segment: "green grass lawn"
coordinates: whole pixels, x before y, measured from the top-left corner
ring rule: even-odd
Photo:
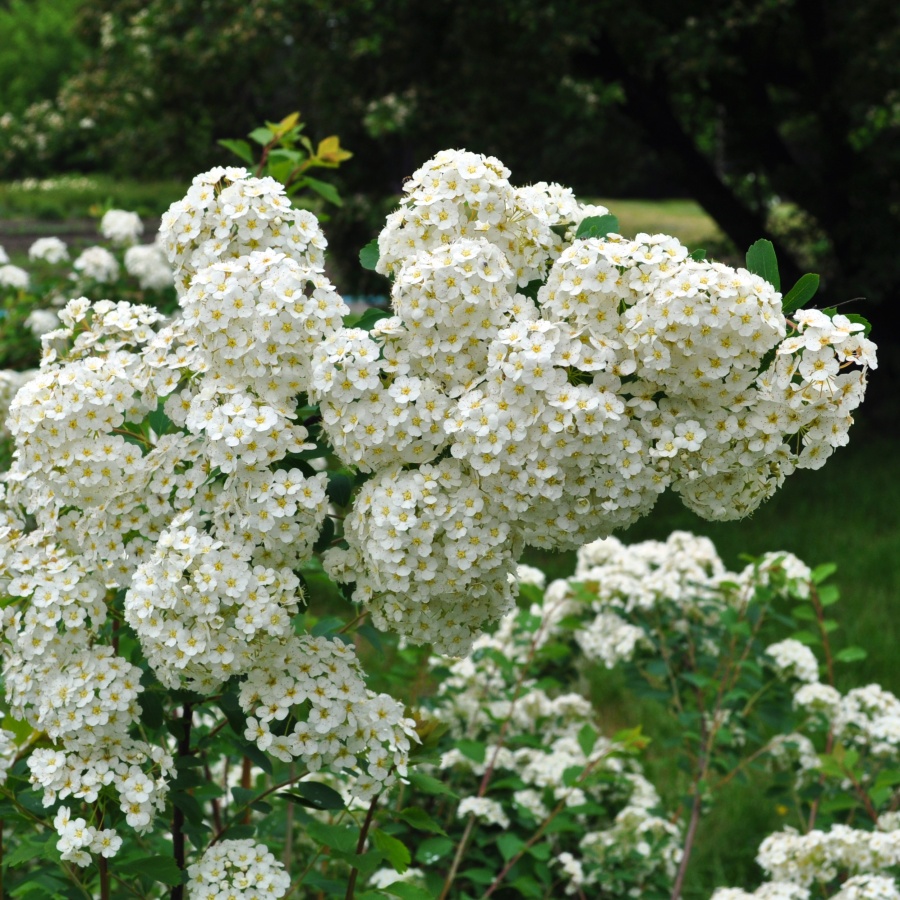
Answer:
[[[142,182],[118,179],[103,175],[67,175],[44,179],[28,179],[14,182],[0,183],[0,219],[38,219],[54,221],[76,218],[85,218],[98,215],[106,208],[119,208],[135,211],[140,215],[149,217],[161,215],[171,203],[183,196],[188,184],[179,180],[167,180]]]
[[[722,247],[726,239],[715,222],[693,201],[684,199],[664,200],[622,200],[601,198],[590,202],[605,206],[619,219],[621,233],[630,238],[640,232],[671,234],[692,249]]]

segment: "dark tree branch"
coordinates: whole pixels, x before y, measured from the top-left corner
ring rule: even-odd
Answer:
[[[658,76],[640,76],[627,64],[607,34],[593,40],[594,53],[581,56],[582,72],[589,77],[620,81],[625,91],[623,112],[643,129],[652,145],[676,170],[685,188],[717,223],[741,251],[760,238],[768,238],[775,246],[785,284],[791,284],[801,273],[789,250],[769,233],[762,215],[748,208],[720,178],[711,162],[698,148],[677,117],[669,100],[667,86]]]

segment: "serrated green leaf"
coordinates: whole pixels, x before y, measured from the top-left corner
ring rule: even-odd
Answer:
[[[400,875],[408,869],[411,861],[411,855],[409,849],[398,839],[375,827],[369,835],[373,845],[385,858]]]
[[[156,881],[172,886],[183,884],[185,873],[177,865],[171,856],[160,856],[145,857],[125,863],[117,863],[116,868],[117,873],[144,875]]]
[[[575,240],[594,238],[605,238],[608,234],[619,233],[619,222],[616,216],[609,214],[599,216],[592,216],[584,218],[579,225],[575,235]]]
[[[782,312],[786,316],[802,308],[814,297],[818,290],[820,279],[818,274],[809,273],[802,276],[788,293],[782,298]]]
[[[246,163],[253,165],[254,161],[253,153],[249,144],[243,140],[222,139],[218,141],[219,144],[233,153]]]
[[[768,240],[762,239],[755,242],[748,250],[746,256],[746,267],[752,273],[758,275],[766,280],[780,291],[780,278],[778,270],[777,260],[773,244]]]
[[[704,261],[706,258],[706,250],[698,248],[691,252],[690,255],[691,259],[695,261]]]
[[[362,267],[367,270],[375,272],[379,258],[379,247],[377,237],[363,247],[359,253],[359,260]]]
[[[416,830],[438,834],[445,835],[446,833],[442,826],[437,822],[423,809],[419,807],[408,807],[397,814],[398,818],[406,823]]]
[[[11,868],[41,856],[46,856],[49,850],[55,850],[55,845],[59,838],[55,831],[46,836],[38,837],[30,835],[26,836],[17,846],[5,854],[3,860],[3,868]]]

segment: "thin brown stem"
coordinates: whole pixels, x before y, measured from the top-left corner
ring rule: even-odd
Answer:
[[[371,803],[362,826],[356,848],[357,857],[363,853],[369,830],[373,820],[374,814],[380,795],[374,797]],[[356,882],[359,870],[355,865],[351,870],[345,896],[345,900],[353,900]]]
[[[682,890],[699,821],[702,803],[701,793],[695,787],[695,791],[688,828],[682,855],[671,895],[671,900],[680,900]]]
[[[174,806],[172,828],[173,853],[176,864],[181,871],[185,870],[186,851],[185,834],[184,830],[185,820],[184,812],[177,806]],[[193,711],[190,703],[186,703],[183,709],[182,720],[182,735],[178,742],[178,758],[184,758],[190,756],[191,752],[190,748]],[[170,896],[170,900],[184,900],[184,883],[173,886]]]
[[[482,900],[487,900],[498,888],[508,873],[514,866],[541,838],[552,823],[566,806],[573,789],[579,785],[605,757],[605,754],[598,757],[587,764],[570,791],[561,797],[554,808],[527,842],[509,859],[491,884],[482,896]]]
[[[446,900],[459,868],[472,831],[474,827],[475,818],[474,813],[470,813],[462,836],[458,845],[447,876],[440,894],[438,900]]]
[[[108,860],[102,854],[98,859],[98,866],[100,877],[100,900],[110,900],[110,878],[108,868]]]

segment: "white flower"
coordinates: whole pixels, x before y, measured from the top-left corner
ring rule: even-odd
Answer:
[[[101,218],[100,229],[102,236],[116,245],[123,246],[135,244],[143,230],[143,225],[137,213],[118,209],[110,209]]]
[[[42,260],[50,264],[56,264],[68,260],[69,256],[66,244],[59,237],[44,237],[36,240],[30,247],[28,253],[30,260]]]
[[[27,289],[29,285],[29,277],[27,272],[23,269],[17,266],[11,265],[0,265],[0,288],[5,287],[23,290]]]
[[[101,283],[113,282],[118,278],[119,264],[113,255],[103,247],[93,246],[84,250],[76,259],[73,264],[74,269],[85,277]]]

